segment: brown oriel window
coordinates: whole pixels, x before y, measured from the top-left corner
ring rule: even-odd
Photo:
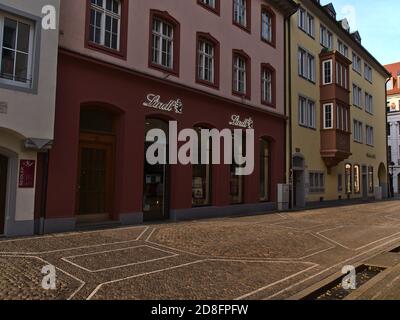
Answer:
[[[249,56],[245,52],[241,50],[233,50],[233,61],[232,65],[233,73],[232,80],[233,78],[233,85],[232,89],[233,95],[239,96],[246,99],[251,99],[251,60]]]
[[[166,11],[152,10],[150,12],[150,25],[149,48],[149,67],[177,76],[179,76],[180,46],[180,23],[175,19]]]
[[[119,58],[126,59],[127,51],[128,16],[129,0],[87,0],[86,15],[85,47],[105,53]]]
[[[197,0],[197,3],[206,9],[218,15],[220,15],[220,0]]]
[[[218,41],[208,33],[204,33],[198,32],[197,35],[196,65],[196,82],[203,85],[210,86],[214,88],[219,88],[220,68],[220,45]]]
[[[233,6],[233,24],[246,31],[250,33],[251,31],[251,0],[232,0]]]

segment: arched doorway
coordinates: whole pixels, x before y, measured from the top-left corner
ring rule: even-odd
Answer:
[[[292,181],[293,187],[293,192],[292,196],[293,202],[293,207],[298,208],[304,208],[306,204],[305,195],[305,161],[303,156],[299,154],[295,154],[293,157],[293,183]]]
[[[389,194],[388,185],[388,176],[387,172],[386,167],[382,162],[379,167],[378,173],[379,185],[382,189],[382,197],[384,198],[388,198]]]
[[[8,165],[8,158],[0,154],[0,235],[3,235],[5,232],[5,227],[6,207],[7,185]]]
[[[80,134],[78,172],[77,205],[77,219],[78,223],[87,223],[105,221],[112,219],[114,211],[115,153],[116,141],[116,134],[115,115],[108,111],[101,109],[92,107],[90,108],[82,108],[80,118]]]
[[[145,137],[145,150],[144,173],[143,209],[144,215],[144,221],[164,220],[169,218],[170,186],[170,171],[168,163],[169,157],[169,147],[168,142],[169,138],[169,125],[166,121],[156,118],[146,118]],[[148,151],[160,160],[156,163],[152,164],[147,157]],[[160,134],[163,133],[163,139],[160,140]]]

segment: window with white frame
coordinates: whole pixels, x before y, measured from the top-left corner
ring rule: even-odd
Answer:
[[[361,108],[362,104],[362,89],[355,84],[353,84],[353,105],[355,105],[357,107]]]
[[[90,41],[96,44],[115,50],[119,50],[120,46],[121,11],[121,2],[118,0],[91,0],[90,19]]]
[[[316,107],[315,102],[311,100],[301,96],[299,98],[298,112],[299,116],[299,123],[300,125],[308,128],[315,129],[316,127]]]
[[[310,184],[309,192],[312,193],[321,193],[325,192],[325,174],[321,172],[316,172],[310,171],[309,174],[309,186]]]
[[[332,83],[332,60],[327,60],[322,62],[323,72],[323,85],[333,84]]]
[[[268,42],[273,42],[273,32],[274,32],[273,28],[274,28],[273,18],[272,14],[268,10],[264,9],[262,11],[262,39]]]
[[[323,128],[326,129],[333,129],[333,104],[324,104],[323,107]]]
[[[215,0],[200,0],[201,3],[213,9],[216,9],[216,4]]]
[[[349,49],[348,49],[347,45],[345,45],[342,41],[338,39],[338,50],[343,56],[348,57],[348,55]]]
[[[372,82],[372,67],[370,66],[366,63],[365,62],[364,69],[364,75],[365,79],[369,81],[370,82]]]
[[[353,70],[360,74],[361,74],[362,65],[362,61],[360,57],[356,54],[353,51],[352,60],[352,64]]]
[[[214,77],[215,69],[215,49],[214,44],[208,41],[203,39],[199,39],[198,48],[198,79],[204,81],[212,83],[216,82],[215,81],[215,75]]]
[[[233,72],[234,70],[233,87],[234,91],[238,93],[245,94],[247,93],[247,86],[246,82],[247,78],[247,65],[246,67],[247,61],[245,57],[239,55],[235,55],[234,57],[234,61]]]
[[[263,102],[270,104],[274,103],[273,102],[273,71],[270,69],[265,67],[263,68],[262,69],[262,96]]]
[[[322,46],[329,49],[333,49],[333,35],[325,26],[321,25],[320,28],[320,42]]]
[[[298,48],[298,68],[299,76],[300,76],[310,81],[315,82],[315,57],[302,48]]]
[[[366,128],[366,144],[370,146],[373,146],[374,144],[374,128],[370,126],[367,125]]]
[[[233,0],[234,2],[234,21],[238,24],[244,27],[247,27],[247,0]]]
[[[365,95],[365,111],[371,114],[373,114],[373,96],[366,92]]]
[[[358,121],[359,120],[354,120],[353,123],[353,129],[354,141],[359,143],[363,143],[363,126],[362,122]]]
[[[156,17],[153,19],[152,34],[152,63],[159,65],[168,69],[173,69],[174,36],[174,27],[167,22]]]
[[[0,82],[7,84],[28,88],[32,86],[32,73],[34,38],[34,23],[26,19],[11,15],[0,11],[0,78]]]

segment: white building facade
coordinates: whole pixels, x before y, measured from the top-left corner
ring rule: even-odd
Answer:
[[[0,0],[0,236],[33,235],[35,228],[35,222],[40,220],[40,207],[41,199],[36,199],[37,189],[43,187],[44,183],[42,167],[46,158],[47,150],[51,147],[54,133],[54,121],[57,69],[58,29],[45,30],[42,26],[42,21],[49,11],[42,12],[43,8],[50,5],[55,11],[51,12],[58,23],[59,0],[37,0],[33,1],[19,0]]]

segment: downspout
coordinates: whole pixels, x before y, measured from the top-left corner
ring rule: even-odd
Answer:
[[[287,57],[288,61],[288,94],[289,92],[288,100],[289,114],[288,112],[289,134],[289,185],[290,183],[289,191],[290,189],[289,196],[289,208],[293,208],[293,164],[292,160],[293,156],[292,147],[293,147],[292,142],[292,74],[291,51],[291,21],[289,16],[288,23],[288,53]]]
[[[391,198],[395,196],[392,193],[390,171],[390,165],[388,155],[389,147],[388,149],[388,144],[387,127],[388,117],[387,102],[388,98],[387,89],[387,85],[391,78],[388,78],[385,83],[385,124],[384,129],[385,127],[385,135],[386,139],[385,143],[386,149],[386,159],[387,175],[387,179],[388,179],[387,183],[388,193],[388,197]],[[379,174],[379,167],[378,169],[378,176]]]
[[[45,229],[45,220],[47,204],[47,192],[48,188],[49,156],[49,151],[46,151],[43,155],[43,175],[42,179],[43,179],[41,194],[42,192],[40,211],[40,221],[39,234],[43,236]]]

